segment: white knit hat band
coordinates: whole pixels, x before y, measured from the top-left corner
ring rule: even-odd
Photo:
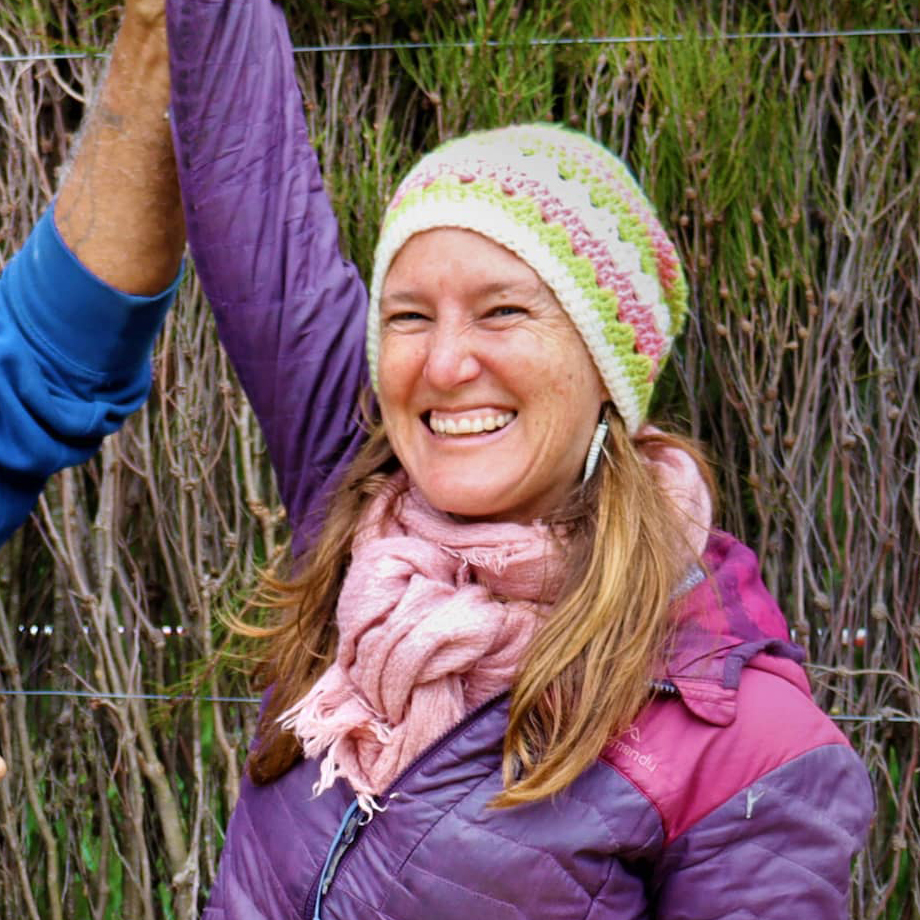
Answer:
[[[377,249],[369,303],[367,348],[373,387],[377,388],[377,362],[379,351],[379,305],[384,280],[394,257],[412,236],[429,230],[449,227],[477,232],[507,248],[533,268],[563,306],[582,338],[613,401],[630,431],[638,430],[647,408],[642,405],[632,381],[607,338],[602,321],[567,268],[532,230],[518,223],[499,207],[467,197],[453,198],[448,195],[430,195],[413,206],[402,209],[388,226]]]
[[[471,230],[502,245],[530,265],[553,292],[583,338],[612,399],[630,431],[638,430],[647,413],[653,383],[687,311],[686,286],[677,256],[638,185],[620,161],[587,136],[551,125],[524,125],[477,133],[446,143],[422,159],[400,185],[388,209],[375,256],[368,322],[367,350],[373,384],[376,388],[379,341],[379,302],[386,273],[400,249],[415,234],[445,226]]]

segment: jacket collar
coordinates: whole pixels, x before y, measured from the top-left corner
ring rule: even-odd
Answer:
[[[728,534],[716,531],[711,535],[702,559],[703,579],[677,600],[677,627],[668,650],[663,675],[665,681],[676,689],[685,705],[698,717],[717,725],[727,725],[734,721],[742,668],[754,667],[771,672],[793,683],[806,694],[810,694],[807,678],[801,666],[805,656],[804,649],[792,643],[784,617],[763,582],[756,556],[750,549]]]

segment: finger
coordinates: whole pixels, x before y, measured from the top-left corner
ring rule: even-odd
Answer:
[[[0,758],[0,781],[6,775],[7,771],[6,763],[1,756]]]

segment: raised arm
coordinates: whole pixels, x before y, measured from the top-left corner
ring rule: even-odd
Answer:
[[[76,157],[59,194],[55,209],[55,221],[64,242],[90,272],[121,292],[155,296],[174,281],[185,244],[183,220],[167,113],[169,102],[169,75],[164,0],[128,0],[121,30],[114,46],[108,76],[89,120]]]
[[[86,131],[55,206],[46,214],[0,278],[0,542],[4,541],[28,514],[48,476],[60,468],[84,461],[145,399],[150,385],[149,354],[172,295],[185,238],[168,126],[164,116],[168,102],[169,83],[162,0],[129,0],[104,88],[89,117]]]
[[[168,0],[173,100],[171,114],[191,252],[218,324],[219,333],[262,426],[295,536],[295,553],[317,526],[327,485],[335,481],[362,441],[354,407],[367,378],[363,349],[367,293],[353,266],[342,259],[338,243],[338,230],[307,135],[301,96],[295,80],[291,46],[281,8],[268,0]]]

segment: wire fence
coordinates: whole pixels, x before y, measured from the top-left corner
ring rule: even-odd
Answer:
[[[511,39],[490,39],[479,42],[469,41],[373,42],[361,43],[296,45],[293,49],[294,54],[312,54],[358,52],[411,51],[446,49],[504,48],[529,47],[608,46],[686,42],[691,37],[683,34],[669,35],[651,35],[560,37],[531,38],[518,41]],[[772,40],[780,41],[890,37],[906,37],[920,34],[920,28],[879,28],[869,29],[802,31],[764,31],[699,34],[692,38],[706,42]],[[0,55],[0,64],[28,63],[107,58],[108,51],[75,51]]]
[[[186,694],[118,693],[45,689],[41,690],[10,690],[0,689],[0,697],[63,697],[76,699],[99,700],[128,701],[138,700],[169,703],[183,703],[188,702],[257,705],[261,703],[261,697],[221,696]],[[829,717],[834,721],[842,723],[883,723],[920,725],[920,718],[902,714],[875,713],[871,714],[831,713]]]
[[[880,807],[870,843],[853,870],[852,916],[865,920],[920,917],[920,514],[920,357],[910,343],[920,341],[919,43],[915,3],[895,0],[873,22],[901,28],[834,29],[837,4],[761,4],[716,0],[707,6],[725,34],[691,26],[687,4],[666,0],[641,5],[498,0],[498,14],[520,13],[489,31],[464,18],[450,37],[482,41],[389,41],[394,36],[443,37],[426,11],[448,8],[468,18],[470,2],[421,3],[408,25],[396,14],[355,22],[353,2],[290,3],[305,113],[340,223],[342,244],[366,278],[384,202],[411,161],[439,140],[482,126],[549,118],[584,129],[629,162],[670,227],[686,267],[695,314],[662,383],[656,415],[709,444],[717,462],[724,527],[754,548],[797,641],[808,649],[815,697],[869,765]],[[257,686],[240,673],[249,649],[214,665],[226,639],[222,617],[239,609],[289,536],[256,423],[219,345],[192,270],[154,360],[154,397],[92,463],[55,478],[33,519],[0,552],[0,751],[11,767],[0,792],[0,916],[191,920],[197,912],[176,909],[180,895],[199,908],[211,883],[258,712]],[[23,27],[4,43],[0,66],[0,260],[15,251],[52,194],[87,99],[93,98],[117,16],[78,17],[70,0],[32,0],[47,22],[71,24],[55,45]],[[766,10],[793,9],[787,21]]]
[[[126,693],[46,689],[26,690],[0,689],[0,697],[63,697],[77,699],[125,701],[139,700],[172,703],[197,702],[229,704],[244,704],[257,705],[261,703],[261,697],[222,696],[187,694]],[[829,717],[834,721],[844,723],[883,723],[920,725],[920,717],[903,714],[878,712],[869,714],[841,713],[830,713]]]

